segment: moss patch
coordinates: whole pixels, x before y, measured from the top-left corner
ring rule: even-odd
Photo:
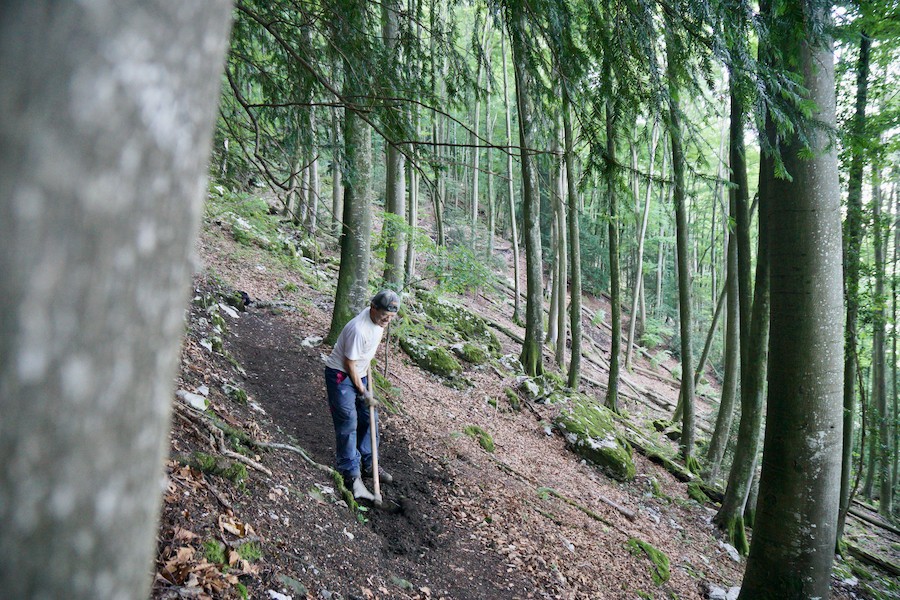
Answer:
[[[474,425],[465,426],[464,433],[477,440],[483,449],[490,453],[494,453],[495,446],[491,435],[483,429]]]
[[[648,543],[636,538],[630,538],[627,543],[627,546],[631,552],[635,554],[644,553],[651,562],[650,572],[653,580],[656,585],[661,585],[670,579],[670,563],[667,555],[654,547]]]
[[[711,502],[710,498],[703,492],[699,483],[695,481],[689,483],[687,487],[688,496],[696,501],[701,504],[705,504]]]
[[[428,316],[435,321],[447,325],[456,331],[464,339],[468,341],[483,344],[491,353],[499,353],[501,349],[499,342],[484,320],[470,311],[441,299],[435,295],[427,292],[418,292],[417,296]]]
[[[512,409],[517,412],[521,411],[521,402],[518,393],[514,390],[508,387],[504,389],[504,393],[506,396]]]
[[[488,361],[489,356],[486,350],[479,345],[468,342],[460,343],[451,347],[455,354],[464,361],[476,365],[480,365]]]
[[[624,438],[617,433],[612,414],[609,410],[592,402],[589,398],[580,394],[574,394],[570,406],[563,410],[555,420],[555,424],[562,432],[569,447],[578,455],[596,465],[613,478],[622,481],[630,481],[635,478],[636,470],[632,457],[632,450]]]

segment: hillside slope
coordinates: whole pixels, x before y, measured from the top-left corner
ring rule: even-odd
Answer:
[[[388,363],[388,378],[378,395],[388,398],[394,411],[382,410],[382,462],[398,481],[384,488],[385,498],[402,504],[399,515],[349,506],[327,467],[333,463],[334,439],[325,396],[321,357],[331,350],[318,344],[329,326],[336,267],[326,251],[314,261],[284,253],[288,239],[277,240],[277,220],[260,216],[256,223],[217,205],[210,210],[198,248],[202,266],[191,307],[178,388],[153,597],[292,598],[705,598],[711,590],[739,585],[742,569],[710,522],[715,509],[690,498],[686,486],[660,467],[635,452],[636,477],[629,483],[617,483],[570,452],[552,424],[559,407],[522,399],[524,410],[512,410],[506,390],[520,386],[515,374],[491,364],[467,368],[455,386],[420,369],[393,343],[378,353],[378,369]],[[639,427],[668,414],[678,394],[666,375],[652,376],[655,366],[641,358],[641,374],[629,375],[622,405]],[[505,299],[480,296],[461,299],[467,307],[517,334]],[[602,382],[609,335],[586,319],[585,327],[597,347],[585,367],[586,377]],[[494,452],[487,452],[475,437],[463,433],[472,425],[490,434]],[[518,346],[510,336],[498,334],[502,354],[518,354]],[[247,293],[253,304],[244,308],[237,290]],[[644,432],[662,446],[668,439]],[[703,404],[701,414],[708,416],[713,408]]]

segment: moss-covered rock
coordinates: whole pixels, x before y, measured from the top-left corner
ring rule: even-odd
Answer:
[[[436,322],[450,327],[458,333],[465,340],[482,344],[492,353],[499,353],[501,348],[499,341],[482,318],[467,310],[439,298],[433,294],[426,292],[418,292],[418,297],[427,315]]]
[[[482,346],[468,342],[458,343],[450,347],[456,355],[464,361],[474,365],[481,365],[488,361],[488,353]]]
[[[670,577],[670,562],[668,556],[648,543],[636,538],[630,538],[627,543],[628,548],[632,553],[637,554],[641,553],[645,554],[652,564],[650,568],[651,577],[656,585],[663,585]]]
[[[400,336],[399,341],[401,347],[420,368],[442,377],[451,377],[460,373],[462,369],[460,364],[447,349],[437,345],[426,343],[412,336]]]
[[[578,455],[597,466],[613,478],[622,481],[630,481],[635,478],[636,470],[632,457],[632,450],[625,439],[617,433],[612,414],[608,409],[598,405],[585,396],[573,393],[573,399],[567,408],[563,409],[555,420],[555,424],[562,432],[570,448]]]

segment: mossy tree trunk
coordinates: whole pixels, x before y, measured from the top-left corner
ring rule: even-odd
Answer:
[[[167,452],[173,385],[193,264],[191,258],[206,195],[206,176],[231,14],[230,2],[123,1],[86,3],[6,2],[0,22],[0,135],[5,143],[0,158],[0,290],[0,457],[0,557],[2,596],[9,598],[148,598],[161,500],[162,464]]]
[[[761,598],[829,597],[840,489],[842,417],[842,358],[843,345],[841,275],[835,266],[841,263],[841,216],[836,149],[824,128],[835,126],[835,106],[833,52],[830,41],[817,36],[828,29],[829,7],[820,4],[800,3],[779,16],[776,27],[785,27],[777,38],[781,57],[796,69],[808,101],[817,107],[811,116],[825,126],[809,133],[809,147],[801,143],[797,136],[779,142],[785,167],[794,181],[774,180],[768,212],[771,267],[771,324],[780,335],[770,337],[767,423],[757,511],[752,545],[740,596],[742,600]],[[764,9],[766,20],[777,18]]]
[[[523,206],[523,218],[525,233],[526,279],[525,335],[520,359],[526,374],[535,376],[543,373],[542,352],[543,335],[542,294],[542,256],[540,230],[540,203],[537,172],[534,162],[535,113],[531,96],[533,84],[526,57],[527,48],[525,8],[520,0],[514,0],[508,4],[508,23],[516,82],[516,93],[519,121],[519,137],[521,156]]]

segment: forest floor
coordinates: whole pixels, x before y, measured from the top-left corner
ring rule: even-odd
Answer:
[[[152,598],[480,599],[547,598],[731,598],[740,584],[744,564],[711,522],[716,506],[689,498],[686,484],[635,451],[636,477],[631,483],[617,483],[574,455],[551,426],[555,407],[531,402],[521,412],[510,409],[503,392],[518,382],[491,366],[469,368],[464,375],[470,384],[459,390],[414,365],[394,342],[378,358],[379,370],[387,363],[393,406],[381,411],[381,462],[397,482],[382,487],[385,499],[400,504],[398,513],[349,506],[326,467],[334,463],[334,436],[324,389],[323,359],[331,350],[320,343],[330,324],[337,270],[333,247],[315,261],[303,259],[287,263],[269,244],[235,233],[234,222],[208,212],[197,248],[203,266],[196,279],[178,381],[157,560]],[[652,431],[651,421],[670,417],[678,394],[671,356],[660,352],[636,356],[634,372],[623,374],[621,407],[634,424]],[[585,391],[602,399],[604,391],[589,382],[605,382],[610,329],[593,316],[610,314],[606,299],[589,298],[584,323],[586,338]],[[897,580],[843,560],[835,570],[833,598],[897,597]],[[469,309],[521,336],[523,331],[512,323],[510,297],[475,294],[458,299]],[[851,519],[848,534],[875,554],[900,563],[900,535],[867,529]],[[711,430],[716,408],[712,397],[699,398],[700,432]],[[650,544],[668,557],[667,569],[628,544],[633,538]],[[471,424],[488,431],[496,444],[492,454],[463,432]],[[248,294],[253,304],[239,312],[226,303],[237,289]],[[499,334],[503,354],[518,355],[519,345],[510,336]]]

